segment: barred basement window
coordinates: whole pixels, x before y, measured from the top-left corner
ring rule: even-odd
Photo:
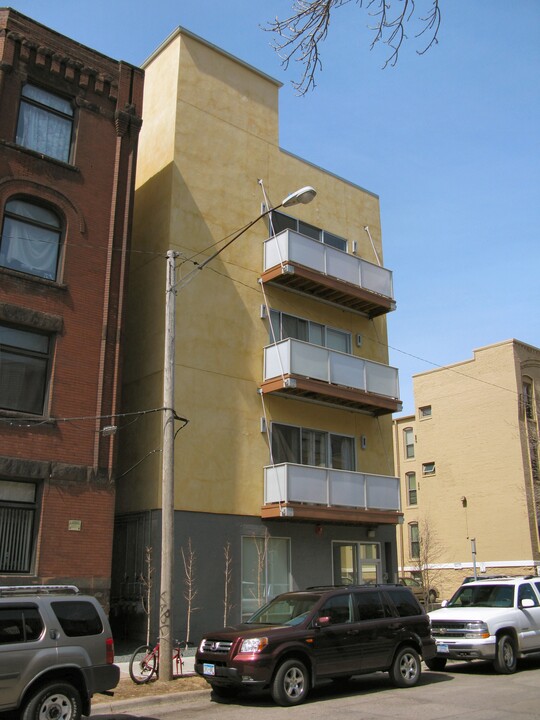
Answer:
[[[9,574],[30,573],[33,554],[37,501],[36,503],[37,488],[36,484],[28,482],[0,480],[0,573]]]

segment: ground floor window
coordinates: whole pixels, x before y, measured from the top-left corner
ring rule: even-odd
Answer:
[[[333,576],[335,585],[361,584],[367,582],[381,582],[382,577],[380,553],[380,543],[349,542],[335,541],[333,545]]]
[[[256,610],[272,598],[279,594],[290,590],[290,540],[286,538],[273,538],[266,536],[244,536],[242,540],[242,620],[247,619]]]
[[[37,487],[35,483],[5,480],[0,480],[0,573],[30,573],[33,554],[36,517]]]

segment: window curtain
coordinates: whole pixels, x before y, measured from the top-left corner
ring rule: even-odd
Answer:
[[[38,414],[42,414],[43,410],[47,365],[47,360],[39,358],[20,356],[4,350],[0,350],[0,407],[9,410]]]
[[[272,448],[273,460],[275,464],[288,463],[286,462],[301,464],[300,439],[300,428],[281,425],[274,423],[272,426]]]
[[[0,250],[0,263],[7,267],[50,279],[56,279],[57,262],[59,242],[59,232],[29,224],[6,216]]]
[[[47,110],[47,106],[66,115],[73,116],[73,111],[68,101],[31,85],[26,85],[23,90],[23,97],[21,101],[16,141],[20,145],[65,162],[69,160],[72,121]],[[25,96],[46,107],[41,108],[25,101]]]

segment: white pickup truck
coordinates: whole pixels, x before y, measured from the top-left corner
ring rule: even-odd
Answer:
[[[507,674],[515,672],[518,659],[530,653],[540,652],[540,576],[523,576],[474,581],[461,586],[449,602],[443,602],[443,608],[429,612],[432,626],[432,634],[436,641],[437,655],[426,662],[429,669],[443,671],[448,659],[470,661],[477,659],[488,660],[492,662],[496,672]]]

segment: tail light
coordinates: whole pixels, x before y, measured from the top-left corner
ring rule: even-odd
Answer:
[[[112,637],[106,639],[106,664],[114,664],[114,642]]]

